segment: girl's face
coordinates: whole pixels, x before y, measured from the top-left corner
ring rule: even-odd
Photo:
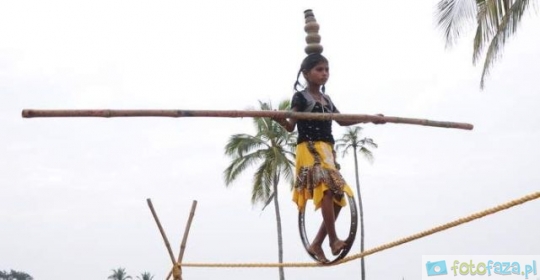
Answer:
[[[327,62],[320,62],[314,67],[310,70],[304,75],[307,81],[317,86],[321,86],[324,85],[327,81],[329,77],[329,67]]]

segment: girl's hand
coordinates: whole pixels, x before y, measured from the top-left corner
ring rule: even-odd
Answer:
[[[286,127],[287,122],[289,122],[284,118],[272,118],[272,120],[276,122],[281,125],[281,126]]]
[[[281,118],[273,117],[271,119],[281,125],[281,126],[286,127],[286,125],[288,122],[285,118]],[[275,108],[274,111],[277,111]]]

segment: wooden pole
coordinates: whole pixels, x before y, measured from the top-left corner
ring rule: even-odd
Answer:
[[[264,110],[260,111],[254,110],[250,111],[230,110],[108,110],[42,110],[24,109],[22,113],[23,118],[52,117],[101,117],[105,118],[120,117],[207,117],[241,118],[248,117],[292,118],[301,119],[356,121],[360,123],[375,122],[397,123],[448,128],[452,128],[470,130],[474,129],[472,124],[443,121],[385,116],[383,117],[375,115],[355,114],[321,113],[312,113],[285,111],[276,111]]]
[[[170,257],[172,262],[173,266],[176,266],[176,264],[174,256],[169,242],[158,218],[151,201],[150,199],[147,199],[147,202],[150,209],[154,218],[159,229]]]
[[[184,233],[181,244],[177,264],[179,264],[182,262],[185,249],[186,248],[187,238],[188,237],[191,225],[194,215],[197,204],[197,202],[195,199],[192,204],[191,210]],[[172,269],[166,279],[168,280],[173,273]]]
[[[191,225],[194,215],[197,204],[197,202],[195,199],[192,204],[192,205],[189,217],[187,222],[182,241],[178,258],[178,263],[182,263],[181,262],[183,259],[184,252],[186,247],[187,240],[189,233]]]

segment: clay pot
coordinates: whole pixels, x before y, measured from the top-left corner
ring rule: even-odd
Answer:
[[[309,9],[304,11],[305,20],[305,24],[304,29],[307,34],[305,38],[307,45],[305,48],[305,52],[308,54],[315,53],[322,53],[323,49],[322,45],[320,44],[321,40],[321,36],[318,34],[320,27],[315,18],[312,10]]]

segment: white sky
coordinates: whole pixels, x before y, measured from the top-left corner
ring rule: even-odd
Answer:
[[[162,280],[170,267],[168,254],[145,200],[151,198],[176,255],[193,199],[199,202],[184,258],[185,262],[278,262],[274,209],[271,205],[264,211],[250,203],[251,176],[249,172],[230,188],[225,188],[221,175],[229,161],[222,153],[226,140],[234,133],[253,132],[251,119],[89,118],[22,119],[22,109],[207,109],[240,110],[256,106],[258,100],[277,102],[290,97],[305,45],[303,10],[312,8],[320,25],[324,54],[330,59],[331,77],[326,89],[343,113],[373,114],[471,123],[476,127],[471,131],[407,125],[364,125],[364,136],[373,138],[380,147],[374,151],[375,163],[360,163],[366,227],[366,248],[370,248],[540,190],[540,113],[537,108],[540,103],[540,36],[538,15],[527,16],[516,37],[510,40],[488,79],[485,91],[479,91],[481,68],[472,66],[472,32],[453,49],[445,51],[443,37],[434,24],[435,1],[144,1],[90,1],[86,3],[67,1],[3,1],[0,10],[0,270],[24,270],[40,280],[66,279],[105,280],[114,268],[123,267],[134,277],[147,270]],[[417,279],[421,277],[422,254],[540,254],[538,216],[540,203],[536,201],[367,257],[367,279]],[[283,184],[279,198],[283,220],[285,262],[312,262],[302,247],[296,223],[297,212],[287,185]],[[252,269],[184,268],[183,279],[277,279],[279,270],[272,268]],[[285,270],[286,279],[360,279],[360,264],[359,260],[329,268],[294,268]],[[340,159],[344,175],[354,189],[352,156]],[[347,233],[346,215],[340,221],[340,234]],[[343,134],[344,128],[334,125],[336,139]],[[319,220],[319,211],[307,217]],[[356,242],[351,254],[360,252]]]

